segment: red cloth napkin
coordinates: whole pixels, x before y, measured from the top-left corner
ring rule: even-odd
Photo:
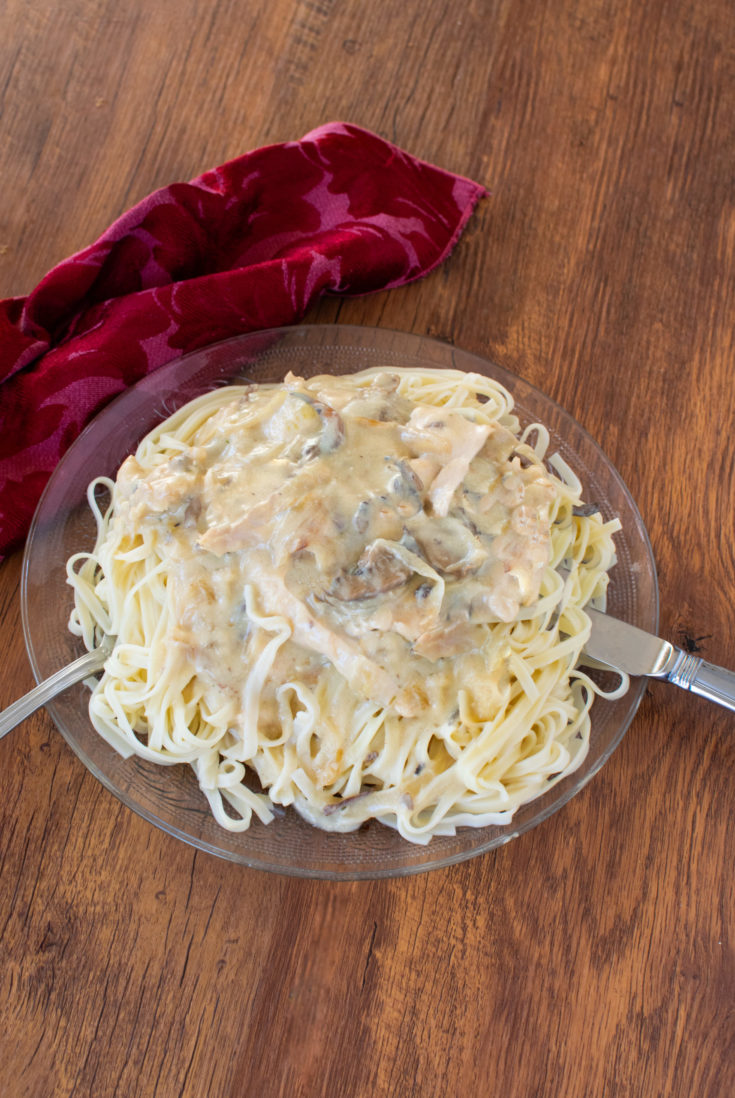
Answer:
[[[95,243],[53,268],[27,297],[0,301],[0,555],[23,540],[44,485],[60,457],[90,419],[111,398],[159,366],[190,351],[240,333],[295,323],[322,293],[356,295],[398,286],[428,273],[447,256],[484,190],[480,185],[416,159],[372,133],[349,124],[333,123],[312,131],[301,140],[257,149],[202,175],[189,183],[175,183],[151,194],[117,220]]]

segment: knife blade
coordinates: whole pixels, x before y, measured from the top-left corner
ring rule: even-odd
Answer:
[[[673,645],[626,622],[587,606],[585,610],[591,621],[590,637],[585,646],[586,654],[616,669],[632,675],[643,675],[657,677],[665,673],[671,662],[674,651]]]
[[[709,663],[701,658],[622,620],[587,606],[585,610],[591,621],[591,633],[584,650],[588,656],[616,670],[635,676],[646,676],[665,680],[735,711],[735,673]]]

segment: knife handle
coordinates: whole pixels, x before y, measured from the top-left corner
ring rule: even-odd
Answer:
[[[700,658],[680,651],[680,657],[672,670],[666,677],[668,681],[730,709],[735,711],[735,672],[713,665]]]

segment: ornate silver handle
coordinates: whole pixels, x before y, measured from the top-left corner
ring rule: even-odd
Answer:
[[[677,659],[673,667],[665,676],[666,680],[674,684],[730,709],[735,711],[735,672],[720,667],[677,649]]]
[[[7,733],[48,701],[71,686],[101,669],[106,661],[112,648],[112,640],[107,640],[99,647],[86,653],[45,680],[0,713],[0,739]]]

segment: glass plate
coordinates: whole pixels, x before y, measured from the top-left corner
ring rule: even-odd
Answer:
[[[387,330],[334,325],[305,325],[248,334],[199,350],[161,368],[115,400],[95,418],[58,465],[39,504],[27,542],[23,565],[22,608],[25,639],[33,671],[39,681],[80,655],[81,642],[66,630],[73,595],[65,580],[65,562],[72,553],[94,545],[94,524],[86,502],[86,486],[95,475],[112,475],[144,434],[183,403],[214,387],[234,382],[279,380],[288,370],[308,376],[318,373],[341,374],[376,366],[456,368],[492,376],[512,392],[520,422],[542,421],[551,433],[551,448],[558,450],[584,483],[584,499],[599,504],[605,517],[620,516],[624,530],[616,538],[618,562],[610,578],[609,611],[653,633],[658,626],[658,593],[654,561],[642,518],[619,475],[589,435],[559,406],[527,383],[484,359],[429,338]],[[203,850],[251,867],[293,875],[339,879],[375,878],[409,874],[458,862],[502,845],[548,818],[578,792],[611,756],[633,718],[646,686],[639,678],[624,697],[612,703],[597,697],[593,707],[590,752],[579,770],[518,810],[510,825],[460,830],[455,837],[434,837],[426,847],[408,843],[393,830],[373,822],[350,834],[329,834],[309,826],[292,809],[266,826],[255,820],[245,833],[230,833],[217,826],[189,766],[162,767],[136,758],[122,760],[92,728],[87,711],[88,690],[79,684],[47,706],[65,740],[95,777],[126,805],[163,830]]]

